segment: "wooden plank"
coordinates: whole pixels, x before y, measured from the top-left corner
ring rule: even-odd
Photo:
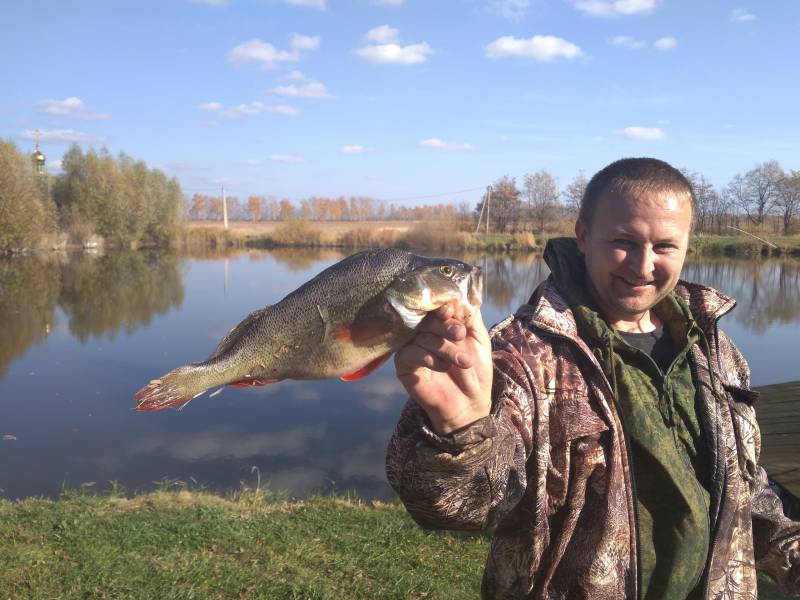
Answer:
[[[762,436],[761,464],[767,471],[771,478],[778,482],[796,496],[800,497],[800,380],[786,383],[753,388],[761,394],[756,407],[757,416]]]

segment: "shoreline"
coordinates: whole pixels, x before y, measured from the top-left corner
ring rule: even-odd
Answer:
[[[25,255],[34,252],[54,252],[71,251],[101,252],[107,249],[145,250],[170,248],[185,249],[262,249],[267,250],[284,248],[356,250],[394,246],[410,250],[445,252],[452,251],[472,251],[492,253],[542,252],[548,238],[569,234],[565,232],[556,232],[538,240],[531,232],[495,234],[474,233],[459,230],[454,223],[444,222],[365,221],[355,222],[314,222],[294,220],[286,222],[264,222],[232,221],[227,231],[220,222],[185,222],[177,237],[164,244],[147,240],[131,241],[107,240],[94,236],[85,243],[68,243],[63,239],[57,244],[42,243],[39,247],[21,249],[6,253],[7,256]],[[711,257],[754,258],[788,257],[800,259],[800,235],[784,236],[766,236],[773,247],[747,235],[698,234],[690,239],[688,255],[692,256]]]

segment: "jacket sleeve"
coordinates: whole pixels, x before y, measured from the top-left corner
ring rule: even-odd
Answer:
[[[776,582],[783,593],[789,596],[800,596],[800,523],[793,521],[785,516],[782,502],[779,495],[771,485],[764,469],[759,466],[758,487],[751,501],[751,506],[753,521],[753,537],[756,567],[771,576]]]
[[[752,519],[753,543],[756,567],[774,579],[783,593],[790,596],[800,596],[800,522],[789,519],[784,513],[782,500],[770,482],[767,474],[763,467],[757,465],[754,476],[754,492],[750,500]],[[724,333],[720,332],[720,345],[733,357],[729,377],[746,389],[750,389],[750,376],[747,362],[733,343]],[[756,452],[760,455],[760,434],[754,419],[756,430],[753,437],[757,442]]]
[[[492,407],[490,415],[461,430],[445,436],[439,436],[433,431],[423,410],[412,399],[407,402],[388,448],[386,465],[388,480],[416,522],[425,527],[471,530],[480,530],[492,526],[513,508],[524,494],[526,486],[526,460],[531,450],[533,393],[530,378],[517,349],[496,335],[493,339],[493,365]],[[516,322],[509,327],[519,327]]]

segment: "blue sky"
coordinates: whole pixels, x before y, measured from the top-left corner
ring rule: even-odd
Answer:
[[[71,141],[129,154],[178,177],[186,192],[215,193],[222,183],[240,198],[252,193],[297,199],[311,195],[366,195],[401,202],[477,200],[484,187],[503,174],[518,177],[547,168],[563,188],[580,170],[589,175],[620,156],[655,156],[703,173],[718,186],[766,159],[777,159],[784,168],[800,168],[799,80],[800,2],[689,2],[646,0],[169,0],[161,2],[4,1],[0,10],[3,34],[0,38],[0,137],[13,139],[22,149],[33,149],[32,130],[42,131],[42,148],[54,168]]]

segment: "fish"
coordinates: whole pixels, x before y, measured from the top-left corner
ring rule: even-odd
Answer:
[[[266,385],[287,379],[312,380],[338,377],[345,381],[354,381],[367,376],[412,339],[425,316],[448,302],[461,302],[471,315],[482,303],[482,270],[459,260],[448,258],[426,258],[395,247],[361,252],[350,256],[329,267],[276,303],[252,312],[229,332],[205,361],[179,367],[151,381],[135,394],[135,409],[140,412],[182,407],[209,389],[221,386],[245,387]]]

